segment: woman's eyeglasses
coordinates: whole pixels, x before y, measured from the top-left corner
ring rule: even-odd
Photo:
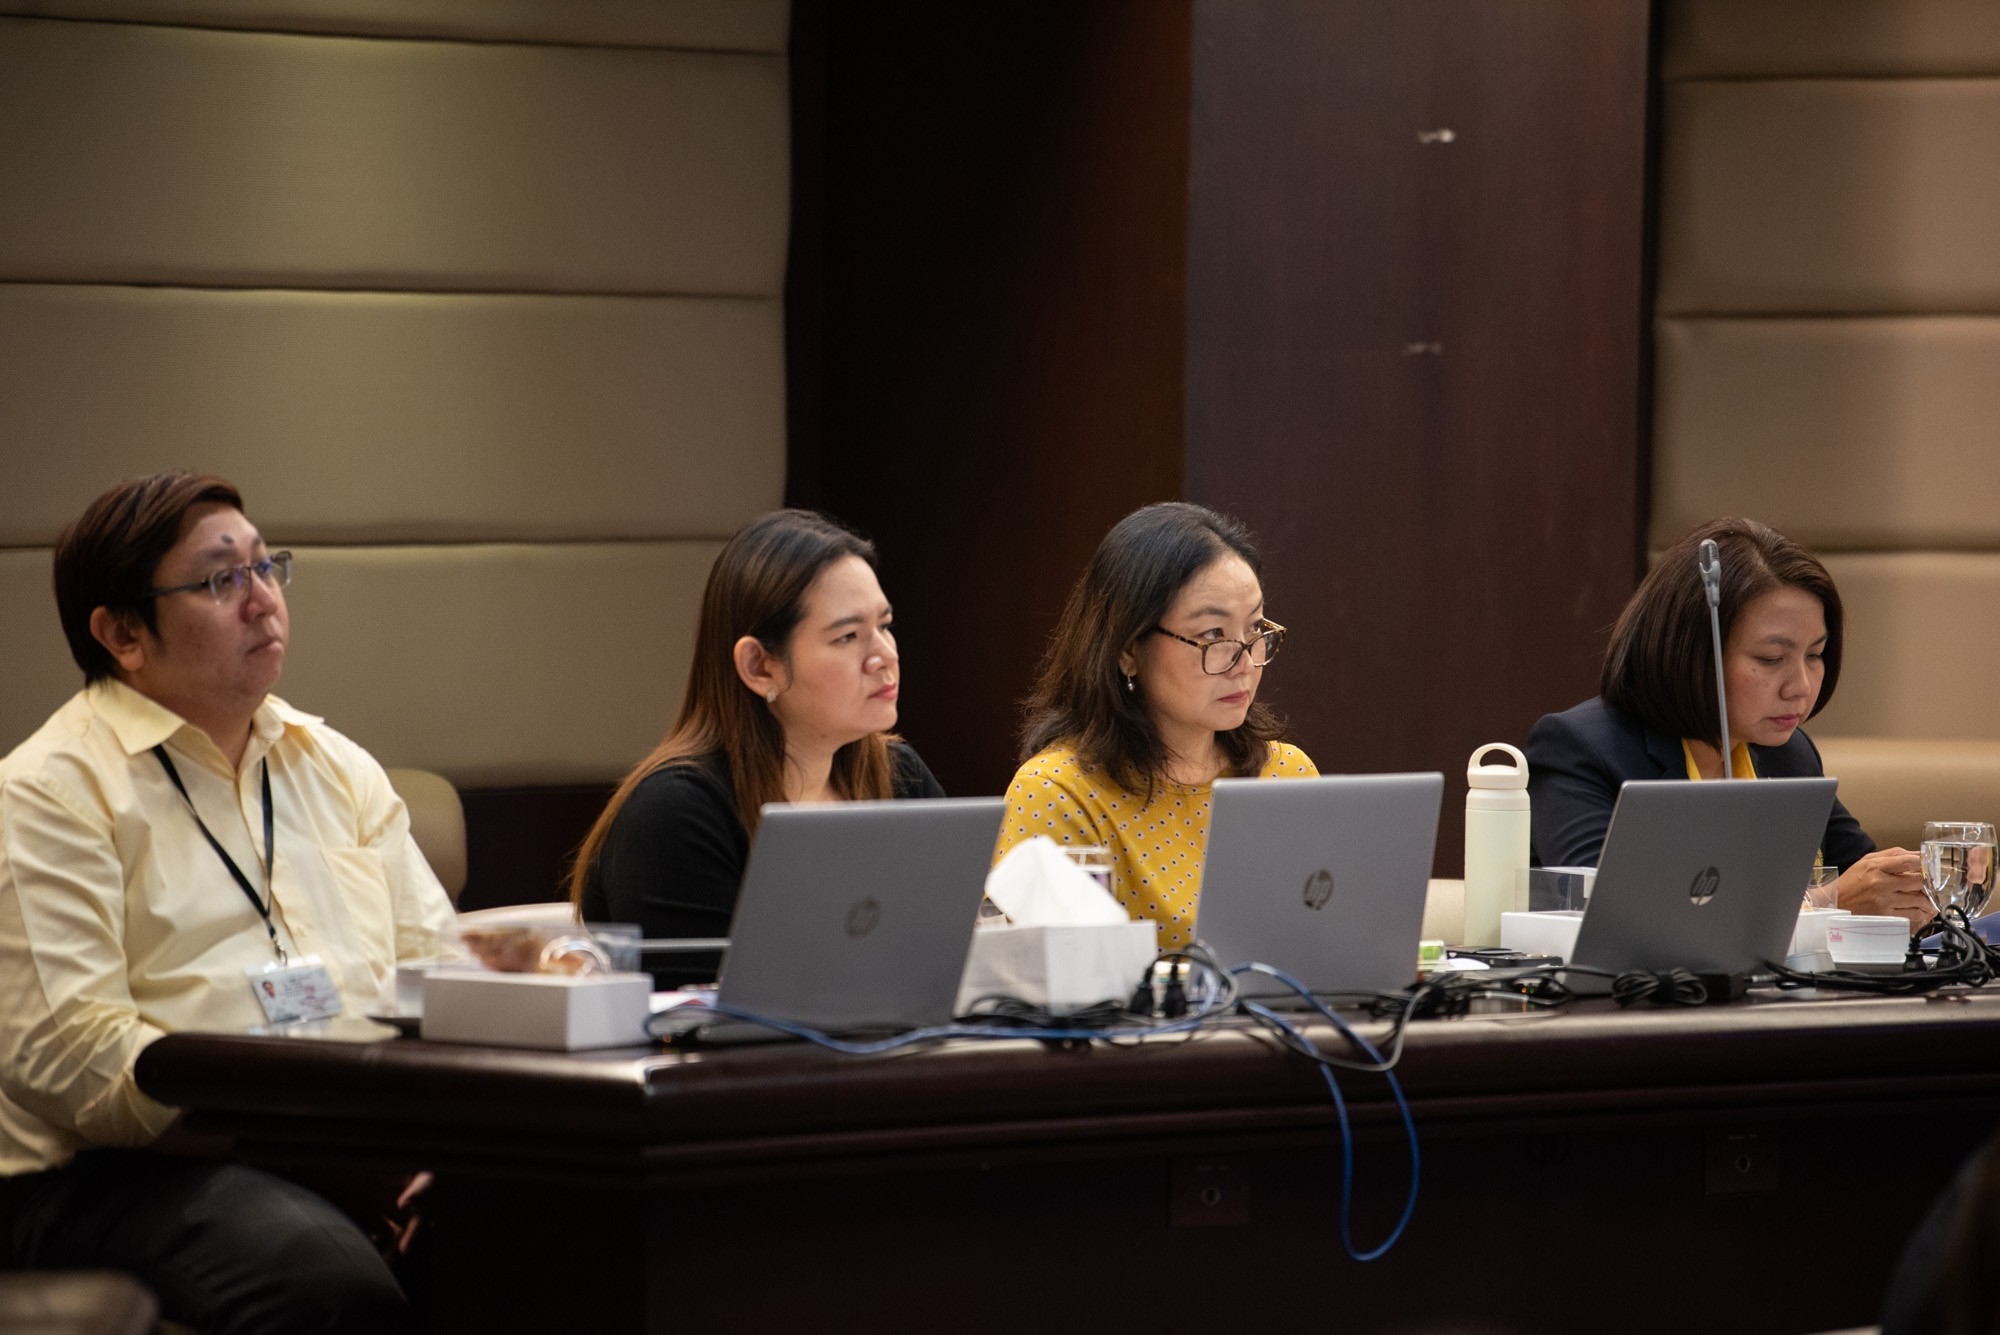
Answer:
[[[1159,625],[1152,627],[1153,631],[1198,648],[1202,651],[1201,665],[1207,675],[1222,675],[1233,669],[1245,652],[1249,653],[1252,666],[1260,668],[1267,665],[1276,655],[1286,633],[1285,626],[1266,620],[1260,623],[1264,629],[1258,634],[1246,640],[1219,639],[1207,641],[1196,640],[1174,633]]]

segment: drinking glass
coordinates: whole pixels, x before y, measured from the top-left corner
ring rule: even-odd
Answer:
[[[1940,915],[1953,906],[1961,910],[1968,919],[1979,916],[1992,896],[1996,866],[1996,832],[1991,822],[1927,822],[1920,851],[1926,893]]]
[[[1840,870],[1837,866],[1820,865],[1814,867],[1811,871],[1805,896],[1807,907],[1813,909],[1836,909],[1837,886]]]
[[[1109,892],[1115,865],[1115,856],[1110,848],[1102,846],[1088,846],[1070,845],[1062,849],[1073,865],[1094,879]]]

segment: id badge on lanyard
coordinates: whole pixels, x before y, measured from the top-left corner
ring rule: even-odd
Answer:
[[[201,819],[184,784],[162,745],[152,749],[205,838],[261,919],[276,958],[271,964],[245,968],[249,988],[272,1026],[329,1018],[343,1013],[344,1004],[323,962],[316,955],[290,960],[279,941],[270,901],[259,895],[247,877]],[[273,880],[275,828],[268,760],[263,761],[261,777],[265,855],[263,869],[267,896]]]
[[[287,963],[274,962],[263,966],[244,969],[250,986],[269,1023],[274,1026],[333,1017],[343,1012],[343,1002],[326,968],[317,956],[304,956]]]

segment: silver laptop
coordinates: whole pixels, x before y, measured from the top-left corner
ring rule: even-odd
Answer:
[[[1785,956],[1838,786],[1833,777],[1699,782],[1673,780],[1624,782],[1612,816],[1591,895],[1570,962],[1607,971],[1687,969],[1697,972],[1748,973]],[[1570,972],[1565,980],[1579,991],[1606,992],[1610,981]]]
[[[1414,980],[1443,787],[1441,773],[1423,773],[1284,779],[1219,780],[1214,784],[1210,835],[1198,902],[1196,937],[1209,945],[1225,968],[1254,961],[1280,968],[1315,992],[1365,992],[1402,989]],[[1287,994],[1281,983],[1257,974],[1238,980],[1249,995]]]
[[[747,866],[716,998],[719,1004],[829,1032],[896,1031],[950,1022],[1004,808],[1003,798],[844,802],[821,805],[766,805]],[[701,1038],[717,1041],[773,1034],[768,1028],[719,1018],[700,1028]]]

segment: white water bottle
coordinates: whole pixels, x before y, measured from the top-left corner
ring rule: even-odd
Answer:
[[[1521,751],[1510,745],[1498,743],[1482,746],[1473,752],[1467,770],[1468,791],[1466,805],[1464,857],[1464,945],[1498,946],[1501,912],[1512,907],[1518,878],[1530,863],[1531,823],[1527,760]],[[1512,759],[1512,765],[1481,765],[1481,758],[1497,750]]]

